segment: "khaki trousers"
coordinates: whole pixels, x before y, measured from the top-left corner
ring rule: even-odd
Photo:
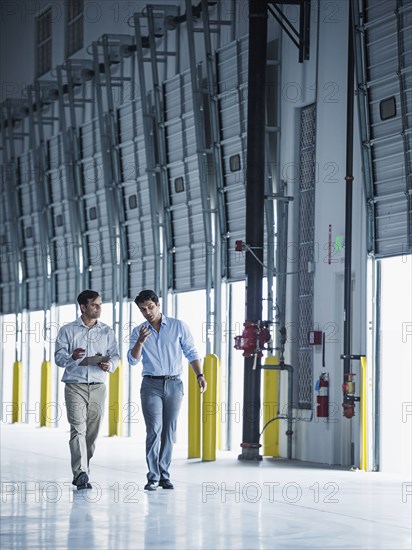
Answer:
[[[104,383],[91,385],[87,384],[71,384],[67,383],[65,386],[65,398],[68,422],[70,423],[70,439],[69,444],[71,456],[71,465],[74,479],[82,472],[89,473],[89,463],[94,453],[95,444],[103,418],[106,395],[106,386]]]

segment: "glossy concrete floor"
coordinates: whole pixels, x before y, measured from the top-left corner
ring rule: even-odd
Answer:
[[[71,484],[67,432],[24,425],[1,424],[1,534],[0,545],[2,549],[76,549],[212,549],[411,549],[412,481],[384,474],[347,471],[281,460],[266,459],[256,464],[238,462],[234,453],[220,453],[216,462],[207,464],[197,460],[186,461],[184,449],[176,448],[172,469],[173,491],[159,490],[154,493],[143,492],[146,471],[142,442],[126,438],[99,438],[90,478],[94,487],[92,491],[75,491]]]

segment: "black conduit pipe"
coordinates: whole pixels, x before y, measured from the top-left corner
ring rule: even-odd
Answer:
[[[347,125],[346,144],[346,174],[345,178],[346,184],[345,227],[345,256],[344,279],[344,297],[343,358],[343,383],[347,383],[347,376],[351,371],[351,347],[352,313],[352,227],[353,179],[353,143],[354,121],[354,52],[352,18],[352,1],[350,0],[349,5],[348,51],[347,86]],[[354,411],[354,404],[353,395],[349,395],[344,391],[344,398],[343,402],[344,414],[347,418],[352,418]]]
[[[246,244],[253,249],[254,254],[246,251],[246,321],[259,322],[262,316],[262,289],[263,267],[264,225],[265,144],[266,78],[267,38],[267,23],[268,13],[267,0],[249,0],[249,40],[248,63],[248,101],[247,146],[246,201]],[[259,447],[261,372],[261,358],[256,356],[245,357],[244,365],[243,427],[240,460],[260,460]]]

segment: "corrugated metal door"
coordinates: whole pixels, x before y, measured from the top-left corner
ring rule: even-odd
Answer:
[[[221,125],[221,142],[223,162],[224,187],[228,233],[228,280],[244,280],[245,268],[245,258],[243,253],[235,252],[235,240],[245,240],[245,224],[246,204],[245,200],[246,178],[247,101],[248,57],[248,38],[245,37],[228,45],[217,51],[218,96]]]
[[[195,127],[190,72],[186,71],[169,80],[164,83],[164,106],[166,133],[167,165],[169,184],[173,246],[174,268],[174,291],[184,291],[205,288],[206,272],[205,256],[207,252],[206,248],[203,215],[210,216],[210,212],[203,212],[200,186],[202,179],[199,173]]]
[[[76,287],[75,282],[77,276],[76,269],[75,254],[78,254],[78,244],[73,240],[71,225],[76,221],[71,219],[69,202],[75,199],[70,194],[67,187],[62,135],[58,134],[48,140],[47,145],[48,157],[47,178],[51,200],[50,204],[53,235],[51,241],[51,275],[53,283],[52,301],[60,305],[74,303]]]
[[[45,267],[47,260],[47,249],[42,241],[40,226],[43,214],[42,205],[38,204],[38,196],[36,188],[36,176],[35,172],[38,168],[34,161],[33,152],[29,151],[18,158],[18,177],[17,188],[19,212],[19,220],[22,238],[22,248],[21,252],[23,276],[23,307],[31,311],[44,309],[45,303],[45,282],[47,275]]]
[[[100,292],[103,298],[107,296],[112,297],[112,271],[111,248],[117,244],[111,240],[107,210],[105,184],[103,171],[102,154],[100,149],[99,122],[95,119],[80,127],[82,194],[81,200],[85,218],[87,259],[84,269],[89,273],[88,286]]]
[[[127,280],[127,296],[133,299],[142,288],[155,288],[155,265],[149,185],[149,180],[147,172],[147,161],[143,128],[142,109],[140,100],[136,100],[118,108],[118,120],[122,191],[124,203],[124,208],[128,271]]]
[[[409,0],[365,0],[363,9],[364,23],[364,43],[366,58],[366,72],[365,79],[370,121],[369,127],[372,162],[373,196],[375,207],[374,231],[375,235],[375,256],[382,257],[403,254],[412,252],[412,157],[411,152],[412,126],[412,4]]]
[[[13,217],[11,206],[8,202],[6,186],[11,184],[8,180],[10,168],[3,164],[1,174],[0,192],[2,197],[0,208],[1,217],[0,232],[0,311],[4,314],[15,313],[16,289],[16,277],[15,266],[18,260],[17,252],[15,249],[15,235],[12,233],[17,231],[16,225],[16,221]]]

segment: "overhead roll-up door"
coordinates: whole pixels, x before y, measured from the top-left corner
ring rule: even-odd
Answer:
[[[411,151],[412,129],[412,4],[409,0],[365,0],[356,4],[355,29],[360,34],[356,43],[357,63],[362,66],[363,82],[359,82],[361,89],[360,100],[364,101],[366,115],[361,120],[368,135],[363,144],[364,148],[369,149],[370,167],[370,188],[368,200],[373,202],[370,224],[372,235],[370,246],[376,257],[399,255],[412,252],[412,156]]]
[[[240,280],[245,278],[245,258],[244,253],[235,252],[235,241],[240,240],[245,241],[245,235],[246,225],[245,221],[246,209],[245,193],[246,189],[247,117],[248,44],[248,38],[245,37],[226,46],[217,51],[217,62],[219,111],[221,122],[221,142],[223,161],[224,187],[228,233],[228,280]]]
[[[8,203],[6,188],[11,183],[6,180],[7,176],[7,168],[3,165],[1,174],[0,193],[5,198],[1,201],[0,210],[1,215],[0,236],[0,310],[3,315],[16,312],[16,278],[17,252],[15,249],[16,236],[12,233],[16,231],[15,220],[12,219],[13,214],[13,210]]]
[[[210,212],[203,212],[200,184],[207,184],[207,174],[200,176],[197,152],[197,145],[193,107],[193,98],[189,71],[185,71],[164,83],[165,122],[166,132],[167,166],[169,182],[173,247],[173,285],[175,291],[184,291],[205,288],[206,274],[206,259],[207,249],[205,238],[203,216],[209,216]]]
[[[123,252],[127,257],[128,272],[127,277],[127,296],[133,299],[142,288],[155,288],[155,264],[152,222],[147,161],[143,128],[143,119],[141,101],[138,99],[120,107],[117,112],[118,119],[122,193],[124,204],[126,244],[127,250]]]
[[[75,300],[77,268],[75,257],[77,253],[78,244],[73,237],[72,225],[78,222],[71,217],[70,201],[75,200],[68,189],[66,177],[66,169],[65,165],[62,134],[58,134],[48,140],[47,145],[48,156],[47,177],[50,192],[51,202],[48,206],[51,210],[51,222],[53,234],[50,245],[51,251],[52,301],[58,305],[71,304]]]
[[[38,170],[31,150],[18,157],[18,178],[17,187],[19,215],[19,219],[22,241],[21,257],[22,261],[23,307],[31,311],[45,309],[45,283],[47,275],[47,245],[42,238],[41,224],[44,223],[42,207],[39,203],[36,177],[36,170]]]

